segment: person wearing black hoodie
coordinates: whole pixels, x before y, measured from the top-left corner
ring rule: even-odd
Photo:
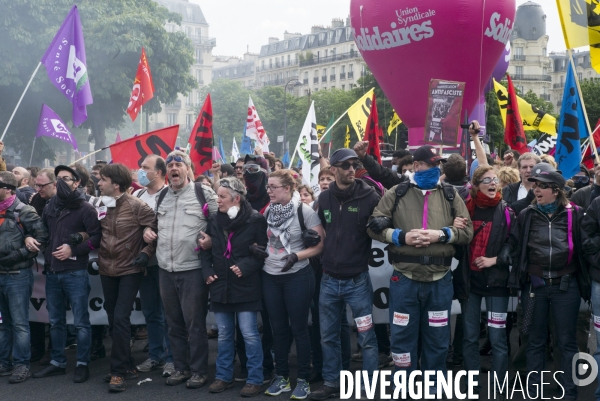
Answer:
[[[268,172],[269,170],[267,161],[263,157],[249,154],[245,158],[245,163],[243,167],[243,174],[244,180],[247,190],[247,199],[253,209],[258,211],[262,214],[270,202],[266,187],[268,179]]]
[[[65,348],[67,331],[66,322],[66,304],[70,304],[74,317],[74,324],[77,330],[77,362],[73,381],[77,383],[85,382],[89,377],[88,364],[90,360],[91,338],[91,328],[88,309],[88,301],[90,290],[90,284],[87,269],[90,250],[99,248],[101,236],[101,227],[96,210],[77,189],[80,179],[76,171],[67,166],[59,166],[55,168],[56,184],[56,194],[45,207],[42,216],[42,220],[49,232],[50,236],[44,255],[45,262],[47,306],[51,328],[50,333],[52,341],[51,361],[49,366],[33,374],[34,379],[66,374],[66,363]]]
[[[311,399],[322,400],[339,395],[340,372],[342,368],[340,347],[341,311],[345,304],[349,305],[357,323],[358,331],[358,340],[362,348],[363,369],[367,371],[370,379],[378,366],[379,360],[377,342],[372,318],[373,298],[373,290],[368,270],[368,263],[371,252],[372,241],[367,232],[367,223],[379,201],[379,197],[373,188],[361,180],[355,180],[355,172],[359,166],[357,153],[353,150],[344,148],[334,152],[330,158],[331,170],[337,179],[328,188],[319,195],[319,210],[318,214],[326,233],[324,248],[321,259],[323,272],[319,305],[323,358],[322,376],[325,384],[310,395]]]

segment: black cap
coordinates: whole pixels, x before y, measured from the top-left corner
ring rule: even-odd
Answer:
[[[356,153],[353,149],[345,148],[341,148],[333,152],[333,153],[330,158],[330,166],[334,166],[338,163],[345,161],[349,159],[358,159],[358,155]]]
[[[64,165],[58,165],[60,166],[56,166],[54,172],[56,177],[60,171],[66,171],[70,172],[75,179],[76,181],[80,181],[81,179],[76,171],[72,168],[68,166]]]
[[[416,150],[413,154],[413,160],[418,162],[419,161],[424,162],[428,164],[434,164],[439,161],[446,161],[446,158],[438,154],[438,150],[432,146],[426,145],[427,146],[422,146]]]
[[[548,183],[552,183],[557,184],[558,188],[562,188],[566,185],[566,181],[561,172],[552,167],[550,164],[541,162],[535,165],[532,170],[532,176],[527,181],[533,182],[538,181]]]

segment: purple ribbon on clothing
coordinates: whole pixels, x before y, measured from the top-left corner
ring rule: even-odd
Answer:
[[[427,230],[428,209],[428,198],[431,192],[427,191],[426,190],[424,201],[424,207],[423,214],[422,225],[424,230]]]
[[[234,234],[233,232],[230,232],[228,236],[227,248],[223,255],[224,256],[228,259],[231,257],[232,252],[231,239]]]

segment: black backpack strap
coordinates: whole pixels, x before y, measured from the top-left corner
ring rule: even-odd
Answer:
[[[197,199],[201,206],[203,206],[206,204],[206,200],[204,194],[203,188],[201,183],[194,183],[195,187],[195,192]]]
[[[306,228],[304,220],[303,211],[303,202],[300,202],[298,209],[298,219],[300,224],[301,232],[307,231],[306,230]]]
[[[136,198],[141,198],[142,195],[148,191],[146,190],[148,189],[144,188],[142,189],[138,192],[136,196],[138,197]]]
[[[454,207],[454,202],[453,204],[456,194],[456,192],[453,186],[449,184],[442,184],[442,188],[444,195],[444,196],[449,203],[450,203],[451,213],[453,220],[456,216],[456,211]]]
[[[168,191],[169,190],[161,190],[156,200],[155,210],[158,211],[160,205],[164,199]]]
[[[412,185],[409,181],[405,181],[397,185],[395,192],[396,197],[395,200],[391,213],[392,216],[396,210],[400,200],[408,191],[408,190]]]

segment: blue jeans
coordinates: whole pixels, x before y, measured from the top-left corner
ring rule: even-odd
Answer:
[[[408,278],[398,271],[394,271],[390,280],[389,293],[389,308],[391,336],[391,349],[395,364],[395,370],[406,370],[408,374],[417,369],[419,343],[421,347],[420,357],[421,363],[421,371],[432,370],[446,372],[446,361],[448,349],[448,344],[447,340],[450,336],[450,326],[449,322],[453,293],[452,276],[450,271],[440,280],[429,282],[420,282]],[[430,393],[435,390],[431,387]]]
[[[1,316],[0,329],[0,365],[7,367],[15,365],[24,365],[29,368],[31,355],[30,342],[29,313],[29,304],[33,286],[33,274],[31,268],[20,270],[20,273],[12,274],[0,274],[0,312]],[[12,363],[11,360],[11,350],[12,352]]]
[[[90,362],[91,339],[91,327],[88,309],[88,302],[90,290],[89,276],[87,270],[78,270],[66,273],[46,275],[46,286],[47,306],[50,324],[50,334],[52,343],[51,358],[51,364],[62,368],[66,367],[65,347],[67,334],[66,313],[69,304],[74,317],[74,325],[77,331],[77,365],[86,365]]]
[[[600,316],[600,284],[592,279],[592,287],[591,298],[593,313],[594,327],[596,331],[596,340],[597,346],[596,350],[594,354],[594,358],[600,367],[600,331],[599,333],[600,328],[597,324],[595,320],[596,316]],[[600,379],[595,394],[596,400],[600,401]]]
[[[168,327],[166,322],[162,300],[160,295],[159,278],[159,265],[149,266],[146,269],[147,274],[143,277],[139,290],[142,311],[146,322],[148,334],[149,358],[155,361],[173,362],[168,335]]]
[[[336,279],[327,274],[323,273],[319,303],[319,309],[323,358],[323,369],[322,374],[325,385],[332,387],[340,387],[340,372],[342,368],[342,356],[340,335],[341,329],[341,315],[345,312],[346,304],[350,306],[355,319],[360,319],[365,323],[370,318],[372,324],[364,323],[358,333],[358,342],[362,348],[363,364],[363,370],[367,371],[371,381],[373,373],[378,367],[378,352],[376,336],[372,320],[373,298],[373,290],[369,272],[365,272],[351,279]]]
[[[554,350],[555,354],[560,352],[561,356],[562,385],[564,389],[566,399],[577,399],[577,388],[572,379],[572,361],[574,356],[578,351],[576,340],[576,323],[581,300],[579,289],[576,279],[572,276],[567,291],[561,291],[559,285],[545,285],[532,291],[535,295],[534,299],[529,297],[529,291],[523,291],[522,299],[524,303],[522,308],[526,311],[528,302],[535,301],[532,317],[532,321],[528,339],[526,358],[528,371],[537,373],[530,373],[528,382],[531,396],[535,395],[536,387],[539,393],[542,377],[540,372],[545,370],[546,350],[548,330],[548,315],[552,313],[555,325],[555,333],[558,344],[558,350]]]
[[[235,330],[235,315],[237,315],[238,322],[244,341],[247,360],[246,366],[248,371],[248,375],[247,384],[263,385],[263,353],[261,340],[257,325],[257,312],[245,311],[247,312],[215,312],[215,317],[218,327],[218,354],[216,360],[216,371],[215,378],[227,382],[233,381],[234,362],[235,346],[234,342]]]
[[[506,329],[508,302],[509,297],[498,297],[486,296],[485,301],[488,314],[488,328],[489,336],[492,348],[492,369],[496,374],[500,383],[504,378],[508,369],[508,348],[506,340]],[[480,371],[479,339],[480,327],[481,305],[482,297],[471,292],[468,299],[461,302],[461,310],[463,318],[463,355],[466,370]]]

